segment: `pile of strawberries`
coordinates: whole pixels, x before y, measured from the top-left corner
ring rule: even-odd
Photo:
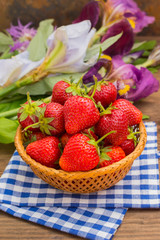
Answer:
[[[28,102],[22,105],[18,113],[18,120],[25,134],[27,144],[26,153],[33,159],[43,165],[66,171],[86,171],[110,165],[122,159],[134,150],[138,142],[139,133],[136,128],[142,119],[142,114],[140,110],[135,107],[132,103],[124,99],[117,99],[117,90],[113,83],[109,82],[103,80],[89,87],[83,85],[80,80],[76,85],[73,81],[59,81],[53,88],[52,97],[50,102],[46,103],[42,101],[32,101],[28,95]]]

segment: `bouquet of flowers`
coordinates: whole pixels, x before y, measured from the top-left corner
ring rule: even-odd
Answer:
[[[133,0],[100,0],[96,1],[90,1],[82,10],[80,16],[69,25],[65,26],[54,26],[54,19],[48,19],[41,22],[36,30],[30,22],[24,26],[19,19],[17,26],[10,25],[11,27],[0,33],[0,134],[0,143],[9,143],[13,142],[18,123],[17,118],[17,113],[22,103],[26,102],[26,94],[28,91],[34,100],[42,98],[45,102],[50,101],[50,95],[55,84],[59,81],[64,79],[73,81],[77,84],[80,80],[88,87],[95,85],[95,77],[99,82],[103,79],[114,84],[117,90],[117,98],[123,98],[133,102],[139,100],[148,96],[159,89],[159,83],[152,74],[158,70],[160,65],[160,48],[155,41],[149,41],[137,42],[135,39],[136,34],[142,31],[143,28],[154,22],[154,17],[147,16],[145,12],[141,11]]]

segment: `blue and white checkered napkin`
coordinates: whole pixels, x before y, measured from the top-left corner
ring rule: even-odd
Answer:
[[[159,173],[158,162],[157,139],[157,128],[155,122],[147,122],[145,124],[147,131],[147,144],[141,156],[135,160],[133,165],[127,176],[113,187],[109,189],[95,193],[85,194],[73,194],[61,191],[50,186],[34,175],[34,174],[30,168],[19,156],[17,152],[15,152],[10,161],[0,180],[0,209],[12,215],[50,227],[89,239],[110,239],[119,227],[128,208],[160,208],[159,191]]]

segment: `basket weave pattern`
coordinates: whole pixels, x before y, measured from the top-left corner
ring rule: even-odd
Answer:
[[[19,125],[15,138],[15,145],[17,150],[19,154],[26,163],[29,164],[33,172],[40,178],[46,182],[50,185],[56,188],[66,191],[76,193],[88,193],[106,189],[114,185],[118,182],[125,177],[125,176],[129,171],[132,165],[134,160],[141,154],[144,148],[146,143],[147,135],[145,127],[142,121],[139,125],[140,133],[140,137],[139,142],[135,150],[130,154],[120,161],[106,167],[101,168],[88,171],[89,172],[66,172],[62,170],[58,170],[44,166],[32,159],[26,153],[25,149],[23,145],[23,136],[21,127]]]

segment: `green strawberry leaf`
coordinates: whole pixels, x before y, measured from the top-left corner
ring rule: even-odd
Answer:
[[[21,113],[23,114],[20,115],[20,121],[24,121],[28,116],[28,115],[25,111]]]
[[[100,159],[103,160],[107,160],[108,161],[112,159],[105,153],[107,152],[102,152],[100,156]]]
[[[48,128],[50,130],[56,130],[54,127],[49,125]]]

